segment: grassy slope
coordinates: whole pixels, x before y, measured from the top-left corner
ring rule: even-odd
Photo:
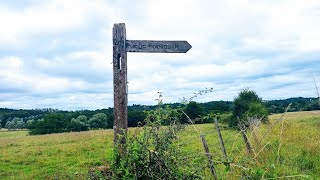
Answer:
[[[81,174],[85,173],[89,167],[104,164],[106,160],[107,154],[111,154],[112,148],[113,132],[110,130],[106,131],[101,130],[97,131],[93,131],[76,133],[69,133],[34,136],[22,136],[18,134],[16,137],[0,138],[0,179],[4,178],[15,179],[40,179],[52,177],[52,176],[57,174],[60,176],[68,177],[69,176],[73,177],[80,173]]]
[[[100,130],[87,132],[55,134],[38,136],[29,136],[24,132],[6,132],[0,131],[0,175],[1,179],[47,179],[56,176],[75,178],[83,177],[90,167],[104,164],[111,159],[113,134],[112,130]],[[254,143],[254,139],[251,138],[257,157],[254,163],[250,157],[246,154],[244,145],[240,135],[235,130],[224,130],[222,131],[229,157],[237,164],[250,168],[258,175],[265,174],[265,177],[305,174],[311,175],[315,178],[320,177],[320,111],[302,112],[288,113],[285,118],[279,162],[278,160],[279,135],[281,123],[278,123],[263,140],[260,146]],[[205,132],[211,153],[214,154],[213,158],[218,161],[221,160],[221,153],[214,124],[195,125],[196,130],[190,126],[186,129],[178,143],[181,144],[180,148],[185,152],[186,162],[199,166],[205,166],[205,158],[201,142],[198,136],[200,132]],[[233,171],[226,173],[224,164],[216,166],[219,177],[227,179],[239,179],[244,170],[239,167],[232,167]],[[262,125],[257,135],[260,139],[270,125]],[[272,123],[281,115],[272,115],[270,118]],[[202,176],[209,176],[210,172],[207,170]],[[267,144],[260,153],[259,150],[266,144]]]
[[[11,131],[1,130],[0,133],[0,138],[8,138],[13,137],[26,136],[28,133],[28,131]]]

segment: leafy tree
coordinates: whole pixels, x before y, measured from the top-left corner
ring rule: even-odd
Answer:
[[[239,121],[239,120],[246,122],[248,117],[252,117],[254,116],[258,118],[262,118],[263,116],[263,121],[267,120],[268,111],[264,104],[263,105],[262,99],[258,96],[256,92],[248,90],[249,89],[243,89],[239,94],[234,100],[234,103],[233,116],[229,122],[229,126],[233,127],[238,125]]]
[[[25,124],[21,119],[20,121],[16,121],[15,124],[15,129],[24,129],[25,128]]]
[[[13,130],[14,129],[24,129],[25,128],[25,124],[23,120],[22,119],[18,117],[14,117],[12,121]]]
[[[128,126],[131,127],[137,127],[138,123],[140,122],[142,123],[146,117],[146,113],[145,115],[144,111],[132,110],[130,111],[128,111]]]
[[[29,132],[31,135],[40,134],[48,134],[55,133],[66,132],[67,128],[68,122],[65,118],[63,114],[53,113],[45,116],[44,119],[39,120],[32,125]]]
[[[31,128],[29,127],[33,127],[32,126],[35,122],[35,120],[31,119],[27,121],[26,124],[26,128],[29,129]]]
[[[5,127],[6,128],[10,130],[20,129],[24,129],[25,128],[25,124],[22,119],[21,119],[18,117],[14,117],[13,120],[9,121],[6,122]]]
[[[231,112],[232,106],[233,103],[228,101],[214,101],[205,103],[200,104],[204,107],[204,113],[207,114],[211,113],[215,114],[220,113],[224,113]]]
[[[5,128],[9,130],[11,130],[15,129],[15,127],[14,122],[10,121],[7,121],[5,125]]]
[[[75,119],[77,120],[84,123],[88,123],[88,120],[86,116],[84,115],[80,115]]]
[[[14,117],[12,121],[15,122],[17,122],[21,120],[19,117]]]
[[[191,101],[186,107],[184,111],[189,117],[190,119],[195,120],[197,118],[198,118],[204,114],[204,110],[202,106],[198,103],[197,102]],[[187,123],[188,121],[186,116],[183,116],[183,120],[182,118],[183,123]],[[196,121],[196,123],[200,123],[200,121]]]
[[[0,115],[0,130],[3,126],[2,123],[4,123],[4,119],[3,115]]]
[[[106,114],[104,113],[98,113],[94,115],[92,115],[94,116],[89,119],[89,124],[91,129],[104,128],[108,127],[107,126],[107,119],[108,119]]]
[[[112,113],[110,113],[106,116],[108,117],[107,120],[107,128],[112,129],[113,128],[114,118],[114,114]]]
[[[263,117],[267,117],[268,113],[268,111],[264,104],[262,103],[256,102],[252,102],[249,106],[249,108],[246,115],[248,117],[256,117],[260,118]]]
[[[10,117],[9,116],[6,120],[6,122],[11,121],[12,121],[12,118]]]
[[[85,131],[89,130],[89,125],[87,119],[88,118],[84,115],[82,115],[78,116],[75,120],[75,118],[72,118],[68,126],[68,130],[73,131]]]

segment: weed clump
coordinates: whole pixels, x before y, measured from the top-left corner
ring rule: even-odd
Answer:
[[[121,155],[119,150],[115,149],[114,152],[114,162],[112,166],[113,172],[113,177],[116,179],[183,179],[199,179],[196,169],[190,166],[183,161],[183,153],[174,142],[179,138],[178,134],[184,129],[185,125],[181,124],[178,118],[180,114],[178,110],[167,107],[162,107],[161,94],[158,100],[158,105],[157,109],[148,112],[143,126],[138,128],[131,134],[127,134],[127,151],[125,155]]]

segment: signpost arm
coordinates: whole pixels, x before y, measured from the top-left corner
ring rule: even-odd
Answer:
[[[118,148],[120,154],[124,155],[126,151],[126,137],[128,125],[127,116],[127,106],[128,102],[127,95],[127,62],[126,39],[126,29],[124,23],[120,23],[118,24],[114,24],[113,29],[113,73],[114,95],[114,140],[115,148]]]

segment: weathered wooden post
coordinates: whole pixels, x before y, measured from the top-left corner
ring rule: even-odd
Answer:
[[[186,41],[166,41],[144,40],[126,40],[126,29],[124,23],[120,23],[118,24],[114,24],[113,29],[113,71],[114,93],[114,143],[116,147],[120,152],[121,155],[124,155],[126,151],[126,137],[128,124],[127,117],[128,92],[127,83],[127,52],[134,52],[157,53],[186,53],[190,48],[191,50],[191,45]]]
[[[212,154],[211,156],[208,145],[206,140],[203,133],[202,135],[201,133],[200,137],[202,141],[205,152],[206,155],[208,159],[208,163],[212,174],[213,175],[213,179],[218,180],[218,178],[214,165],[212,158]]]
[[[124,23],[120,23],[118,24],[114,24],[113,29],[113,72],[114,94],[114,128],[113,126],[114,132],[114,144],[116,144],[121,155],[125,152],[126,136],[128,124],[127,119],[127,106],[128,102],[127,97],[127,63],[126,40],[126,29]]]
[[[228,162],[228,158],[224,143],[224,141],[220,130],[220,126],[219,125],[216,116],[214,119],[215,124],[219,139],[221,150],[223,154],[224,158],[224,159],[226,162],[226,163]]]

